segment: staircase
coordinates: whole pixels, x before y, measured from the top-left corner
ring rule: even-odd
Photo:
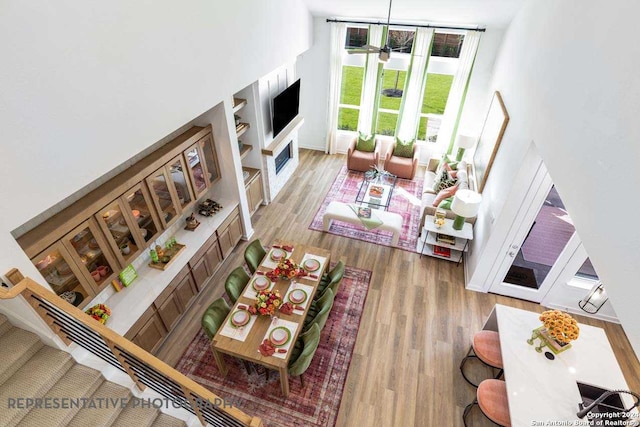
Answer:
[[[57,426],[126,427],[182,427],[187,425],[182,421],[161,413],[155,408],[142,405],[134,399],[129,389],[105,380],[98,371],[76,363],[68,353],[44,345],[36,335],[11,325],[5,316],[0,313],[0,426],[10,426],[29,427],[44,426],[51,427]],[[27,398],[43,398],[42,406],[49,402],[50,407],[58,403],[61,407],[53,409],[24,408]],[[85,407],[75,405],[76,399],[87,398]],[[96,407],[88,407],[90,402],[94,402]],[[105,405],[108,398],[113,404]]]

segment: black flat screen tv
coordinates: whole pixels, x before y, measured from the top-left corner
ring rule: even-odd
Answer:
[[[300,78],[285,89],[273,99],[273,119],[272,124],[274,137],[280,133],[298,114],[299,110]]]

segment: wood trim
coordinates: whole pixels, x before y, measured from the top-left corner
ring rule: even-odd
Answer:
[[[278,154],[289,142],[290,134],[304,123],[304,119],[302,116],[298,115],[277,135],[269,145],[262,150],[263,155],[273,156]]]
[[[145,242],[145,238],[143,237],[139,227],[136,227],[135,232],[144,246],[144,248],[149,247],[157,238],[161,234],[163,230],[162,224],[155,208],[153,200],[148,189],[144,183],[141,182],[136,185],[124,193],[120,197],[127,209],[127,213],[137,226],[137,220],[131,215],[131,207],[127,198],[130,195],[140,190],[147,205],[151,219],[156,229],[156,233],[149,237]]]
[[[175,191],[176,196],[176,200],[180,206],[181,213],[185,211],[195,204],[196,200],[196,197],[193,190],[191,180],[187,171],[187,164],[184,158],[183,153],[168,162],[166,166],[169,177]],[[177,188],[176,183],[173,179],[173,175],[171,170],[173,165],[179,163],[181,170],[183,176],[190,201],[184,205],[184,206],[180,204],[178,191]]]
[[[56,241],[60,239],[78,224],[94,214],[108,203],[117,198],[178,155],[188,146],[202,139],[212,132],[212,127],[209,125],[205,127],[193,127],[100,186],[73,204],[17,239],[20,245],[30,258],[50,246]]]
[[[15,268],[11,268],[6,274],[5,272],[5,276],[7,280],[10,284],[14,286],[18,284],[20,281],[24,279],[24,277],[21,272],[17,269]]]
[[[94,215],[96,222],[106,237],[107,242],[122,268],[127,265],[141,253],[144,247],[144,241],[141,237],[140,233],[136,232],[137,226],[127,206],[123,203],[122,198],[118,198]],[[133,242],[130,242],[136,245],[137,249],[136,251],[132,251],[128,256],[129,260],[125,259],[125,258],[111,233],[111,231],[104,219],[103,215],[109,211],[115,205],[119,211],[129,231],[133,238]]]
[[[175,185],[170,181],[168,169],[164,165],[148,176],[145,180],[149,193],[160,218],[161,223],[164,229],[166,229],[177,220],[181,213],[180,207],[175,189]],[[161,207],[159,198],[153,188],[153,180],[160,175],[162,175],[165,181],[167,189],[171,198],[171,202],[176,213],[168,222],[165,219],[165,214]]]
[[[103,340],[121,348],[128,353],[142,361],[148,366],[154,369],[178,383],[182,389],[187,391],[189,395],[193,393],[212,402],[221,398],[157,358],[116,333],[106,326],[95,321],[82,311],[60,299],[57,295],[41,286],[31,279],[27,277],[11,289],[0,289],[0,299],[10,299],[22,294],[32,304],[35,300],[30,296],[35,295],[43,299],[72,317],[77,321],[100,335]],[[219,408],[248,427],[256,419],[234,407],[223,407]],[[136,381],[135,377],[131,380]]]
[[[207,176],[206,161],[205,163],[203,150],[201,144],[196,142],[191,146],[186,149],[182,152],[183,157],[188,174],[192,189],[196,199],[205,194],[210,187],[209,179],[208,181]],[[196,181],[193,168],[189,164],[189,159],[187,153],[194,149],[198,152],[200,166],[202,169],[203,176],[202,178],[205,184],[204,188],[201,192],[197,193],[197,188]]]

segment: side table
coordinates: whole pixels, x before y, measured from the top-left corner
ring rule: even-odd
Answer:
[[[418,241],[418,245],[421,256],[426,255],[455,262],[459,264],[462,260],[464,254],[468,249],[468,242],[473,239],[473,228],[472,224],[465,222],[461,231],[453,228],[453,220],[445,218],[445,224],[438,228],[434,222],[434,217],[427,214],[421,235]],[[453,243],[443,241],[442,239],[453,240]]]

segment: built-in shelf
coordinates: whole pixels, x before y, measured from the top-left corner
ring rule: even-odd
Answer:
[[[262,149],[262,154],[266,155],[271,156],[277,155],[290,141],[290,133],[297,129],[304,123],[304,119],[302,116],[298,115],[280,132],[266,148]]]
[[[240,150],[240,157],[241,159],[245,157],[253,148],[253,146],[248,144],[243,144],[242,148]]]
[[[260,170],[258,169],[247,167],[242,167],[243,171],[245,171],[249,173],[249,175],[244,179],[244,183],[245,185],[252,181],[253,178],[260,173]]]
[[[235,98],[234,96],[233,101],[233,113],[235,113],[247,105],[247,100],[245,99],[239,98]]]
[[[236,131],[238,139],[241,135],[242,135],[249,129],[250,125],[249,123],[239,123],[236,127]]]

